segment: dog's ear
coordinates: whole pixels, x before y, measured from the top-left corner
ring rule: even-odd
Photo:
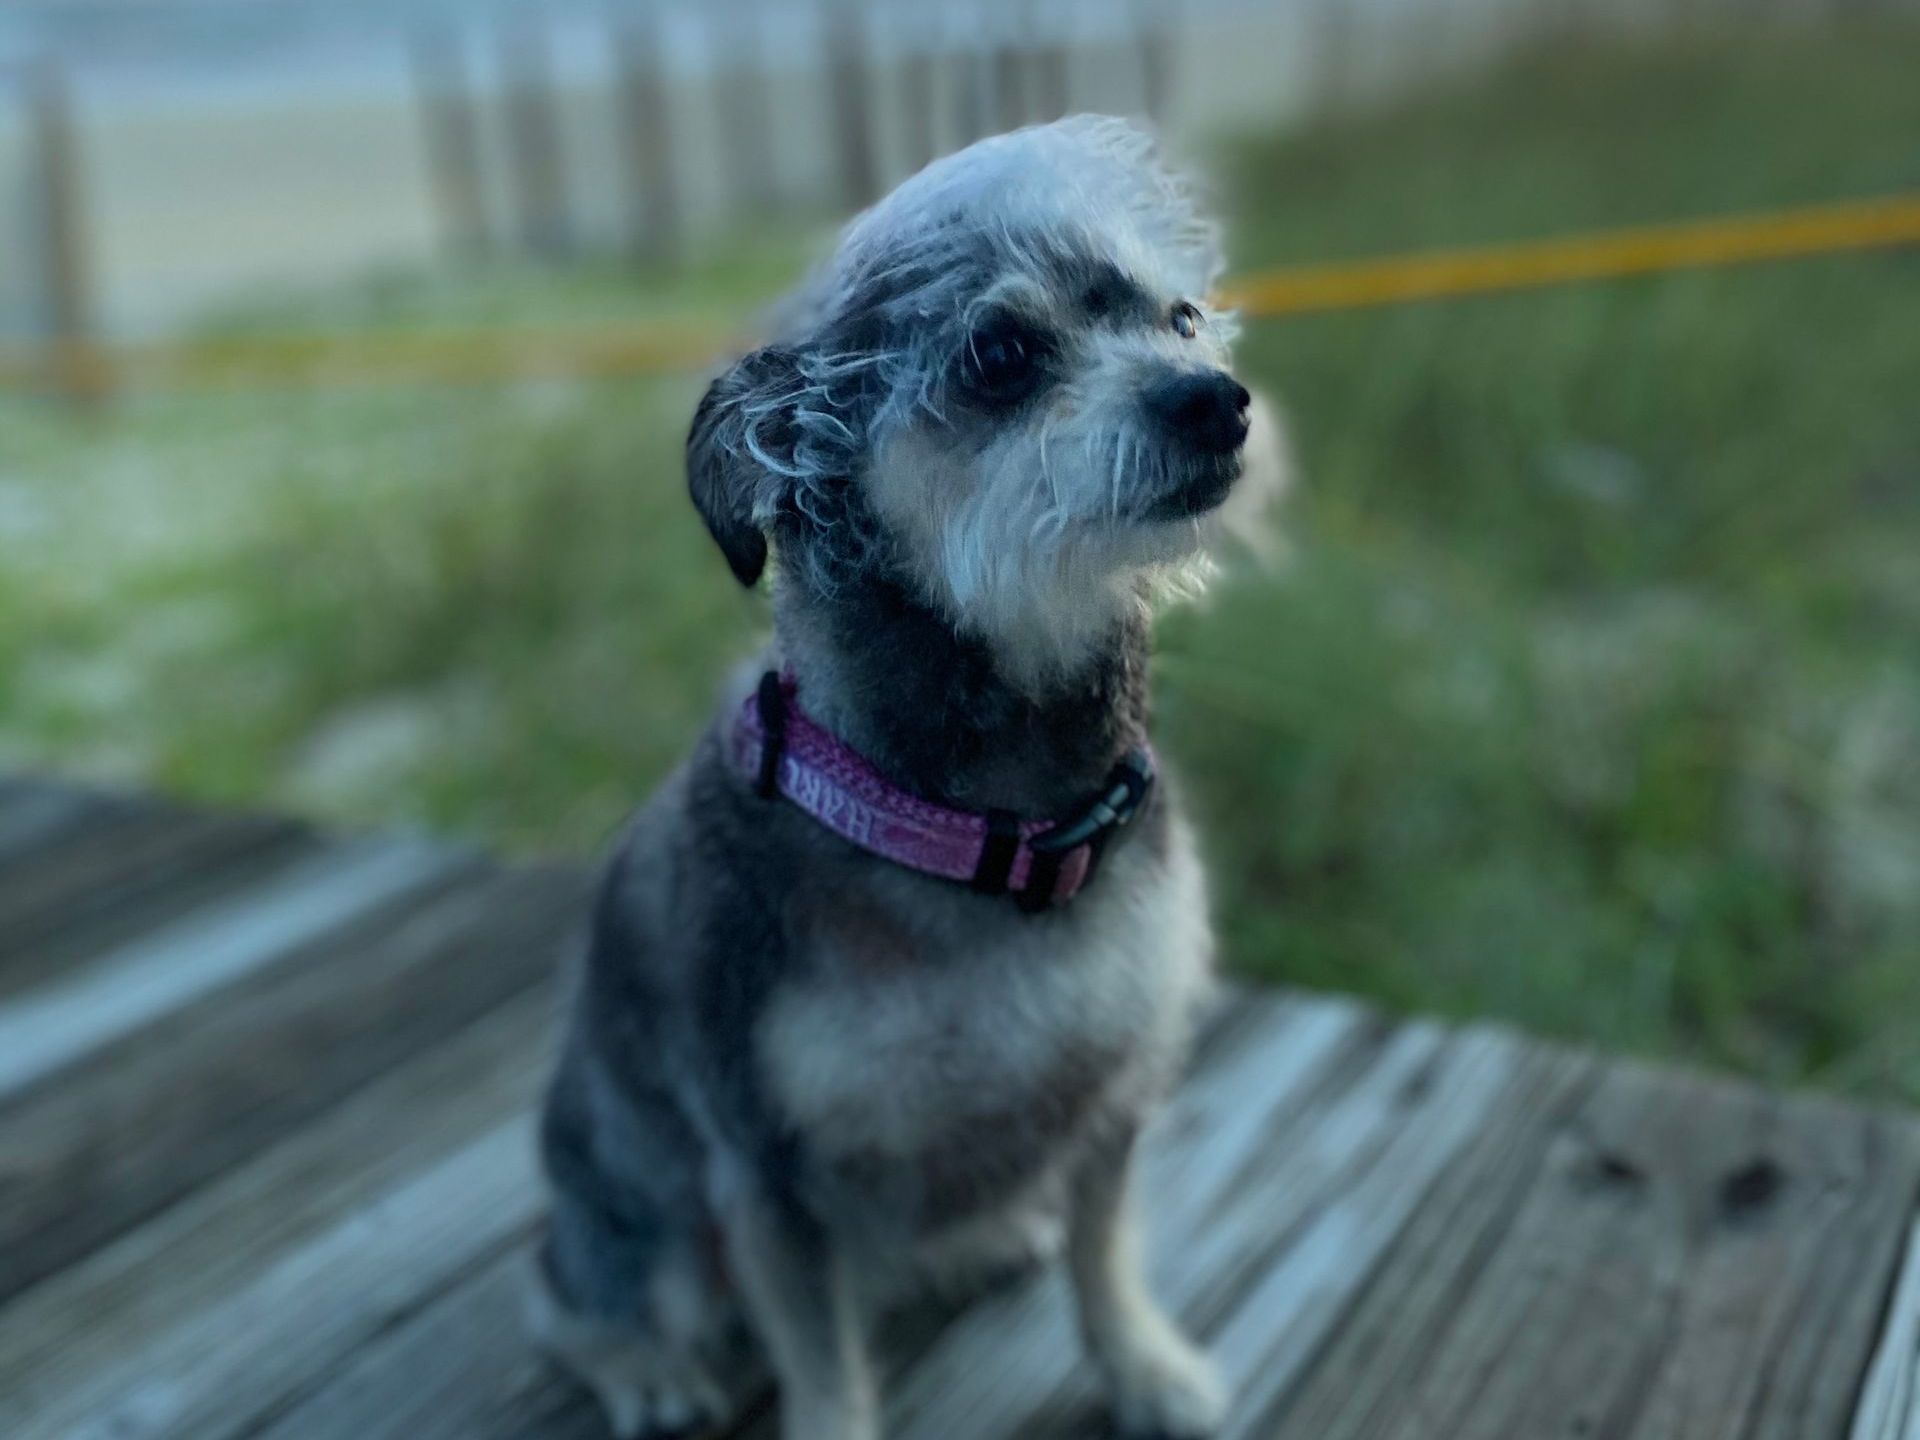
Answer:
[[[801,383],[794,353],[769,346],[745,356],[712,382],[694,415],[687,442],[686,459],[689,494],[737,579],[746,587],[757,583],[768,555],[767,533],[793,476],[793,404]]]

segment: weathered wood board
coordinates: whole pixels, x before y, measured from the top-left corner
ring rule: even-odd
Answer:
[[[580,866],[507,867],[417,842],[339,841],[275,818],[223,816],[21,779],[0,781],[0,1434],[11,1440],[592,1440],[605,1432],[586,1398],[529,1351],[519,1329],[520,1296],[540,1211],[530,1125],[552,1038],[553,977],[581,927],[588,880]],[[1146,1169],[1158,1291],[1217,1354],[1239,1397],[1224,1440],[1737,1440],[1920,1440],[1920,1126],[1913,1117],[1547,1046],[1497,1029],[1389,1021],[1340,999],[1243,993],[1225,1010],[1156,1131]],[[1099,1436],[1104,1428],[1058,1276],[1041,1274],[960,1311],[888,1325],[888,1434],[909,1439]],[[773,1437],[772,1407],[762,1403],[736,1433]]]

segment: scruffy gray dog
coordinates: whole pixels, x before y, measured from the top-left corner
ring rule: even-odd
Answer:
[[[1230,323],[1204,306],[1220,264],[1214,233],[1143,131],[1113,118],[1079,117],[985,141],[933,165],[849,225],[834,256],[785,310],[778,337],[716,379],[697,411],[686,451],[691,495],[739,581],[755,584],[773,550],[775,640],[688,758],[631,823],[608,868],[542,1139],[554,1200],[534,1318],[539,1338],[596,1392],[621,1437],[672,1433],[724,1419],[750,1376],[773,1372],[786,1440],[869,1440],[880,1432],[864,1319],[918,1286],[1022,1263],[1063,1239],[1085,1342],[1124,1435],[1197,1438],[1216,1427],[1224,1402],[1207,1363],[1147,1296],[1126,1196],[1135,1137],[1175,1074],[1209,970],[1211,935],[1191,834],[1146,748],[1148,619],[1154,603],[1197,586],[1211,541],[1248,498],[1250,395],[1224,372]]]

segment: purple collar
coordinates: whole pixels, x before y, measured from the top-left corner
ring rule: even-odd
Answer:
[[[1101,794],[1065,821],[1023,820],[1003,810],[982,814],[946,808],[914,797],[890,784],[868,762],[802,713],[795,702],[796,681],[769,671],[738,712],[728,741],[732,757],[765,798],[783,795],[833,833],[869,852],[921,872],[968,883],[985,894],[1014,893],[1024,910],[1037,911],[1066,902],[1089,883],[1107,840],[1137,812],[1150,790],[1154,774],[1151,753],[1146,747],[1129,753],[1115,768]]]

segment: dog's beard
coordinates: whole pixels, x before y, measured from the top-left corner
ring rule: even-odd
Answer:
[[[921,576],[929,596],[959,628],[994,641],[1011,668],[1038,674],[1069,671],[1131,611],[1199,591],[1211,569],[1206,552],[1219,527],[1214,513],[1156,513],[1156,505],[1186,479],[1150,436],[1120,426],[1099,434],[1068,435],[1059,425],[1035,435],[1013,434],[971,455],[957,454],[949,436],[908,435],[887,448],[870,482],[873,501],[909,572]]]
[[[945,425],[907,428],[876,448],[874,468],[862,479],[866,496],[902,572],[919,578],[923,593],[957,628],[993,642],[1011,668],[1041,676],[1071,671],[1128,616],[1199,595],[1215,572],[1214,555],[1228,539],[1264,559],[1278,553],[1268,518],[1289,474],[1284,428],[1274,409],[1255,396],[1249,440],[1237,456],[1211,457],[1178,451],[1136,415],[1130,402],[1105,411],[1064,405],[975,449]]]

